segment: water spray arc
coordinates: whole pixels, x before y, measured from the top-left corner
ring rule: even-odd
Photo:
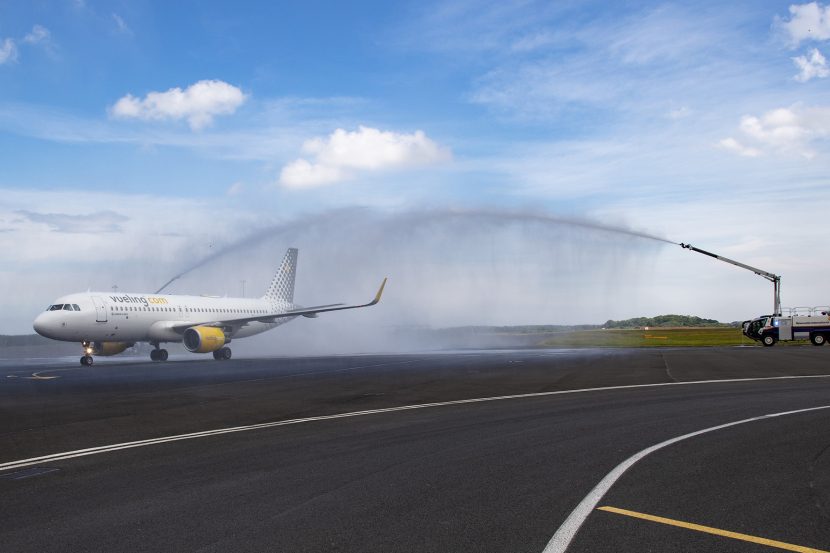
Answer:
[[[539,211],[529,211],[502,209],[417,209],[386,215],[363,208],[350,208],[327,212],[308,218],[265,227],[257,230],[245,237],[221,247],[206,257],[194,263],[165,282],[155,293],[160,293],[173,283],[197,269],[240,249],[259,243],[289,231],[337,221],[361,220],[387,230],[405,226],[409,235],[411,230],[434,224],[451,225],[455,222],[465,222],[471,225],[477,225],[479,229],[498,229],[511,225],[534,224],[551,227],[568,228],[599,232],[617,236],[673,244],[671,240],[645,232],[619,225],[584,218],[552,214]]]
[[[760,276],[773,283],[774,289],[774,305],[773,316],[781,316],[781,303],[780,298],[781,276],[751,266],[701,249],[695,247],[689,244],[680,243],[679,245],[683,248],[700,253],[725,262],[751,271]]]

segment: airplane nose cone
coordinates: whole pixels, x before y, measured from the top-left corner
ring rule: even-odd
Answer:
[[[46,315],[47,314],[43,313],[36,317],[33,323],[33,329],[40,335],[45,337],[49,337],[49,326],[46,320]]]

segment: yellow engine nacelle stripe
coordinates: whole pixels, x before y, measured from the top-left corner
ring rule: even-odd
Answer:
[[[94,342],[92,345],[92,353],[101,356],[112,356],[121,353],[133,345],[132,343],[120,342]]]
[[[194,353],[207,353],[215,351],[224,346],[226,339],[224,332],[221,328],[202,326],[196,326],[185,330],[183,338],[183,342],[187,350]]]

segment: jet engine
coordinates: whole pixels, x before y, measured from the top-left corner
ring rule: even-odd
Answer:
[[[120,354],[128,348],[133,346],[133,343],[121,342],[92,342],[91,347],[92,351],[90,353],[101,356],[110,356]]]
[[[204,326],[195,326],[185,330],[183,337],[183,342],[187,350],[194,353],[204,353],[213,352],[223,347],[226,342],[225,332],[220,328]]]

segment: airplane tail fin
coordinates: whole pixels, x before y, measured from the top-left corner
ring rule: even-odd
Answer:
[[[289,248],[285,255],[279,268],[273,278],[268,290],[264,296],[264,299],[289,303],[293,303],[296,271],[298,255],[298,248]]]

